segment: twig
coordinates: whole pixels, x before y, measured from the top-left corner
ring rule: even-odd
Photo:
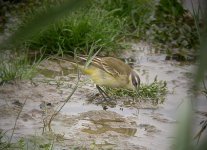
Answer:
[[[202,134],[205,130],[207,127],[207,120],[204,121],[203,119],[202,124],[203,124],[200,130],[194,137],[194,139],[198,139],[197,142],[198,145],[200,138]]]
[[[49,131],[51,131],[51,123],[57,115],[62,109],[65,105],[71,98],[77,89],[78,88],[78,84],[80,79],[80,74],[78,69],[78,79],[76,84],[74,88],[73,89],[73,90],[70,94],[66,99],[61,107],[55,112],[54,112],[49,120],[48,125]]]
[[[51,131],[51,123],[58,114],[62,109],[65,105],[71,98],[75,92],[77,90],[80,79],[80,70],[78,69],[77,73],[78,75],[78,79],[76,84],[69,96],[68,96],[61,107],[55,112],[54,112],[49,120],[48,125],[49,131]],[[85,67],[89,67],[88,66],[94,57],[100,52],[101,48],[99,49],[98,50],[95,54],[93,54],[94,50],[93,47],[92,47],[89,52],[89,55],[85,64]],[[76,51],[75,49],[74,56],[75,62],[77,57]],[[78,63],[76,61],[77,68],[79,68]],[[100,41],[95,41],[98,42]]]
[[[14,126],[12,132],[11,136],[9,140],[9,144],[10,144],[14,133],[16,127],[17,121],[19,118],[24,106],[25,106],[25,104],[27,100],[27,98],[26,98],[19,112],[18,113],[17,117],[16,118]]]

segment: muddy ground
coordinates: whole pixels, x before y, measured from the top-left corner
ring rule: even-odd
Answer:
[[[152,48],[146,43],[132,44],[132,49],[121,56],[132,63],[134,68],[139,72],[142,83],[151,83],[157,74],[158,80],[167,80],[168,93],[164,103],[155,106],[148,102],[140,102],[136,104],[125,103],[131,99],[127,98],[118,99],[108,104],[103,104],[99,103],[102,99],[94,85],[85,75],[81,75],[79,86],[69,101],[49,125],[49,121],[52,114],[64,103],[65,99],[69,96],[76,84],[77,80],[77,72],[69,62],[62,61],[46,60],[40,64],[37,75],[32,80],[22,81],[16,81],[0,86],[0,130],[7,131],[5,135],[10,136],[16,119],[22,107],[22,111],[16,125],[13,139],[13,143],[21,137],[28,139],[30,148],[34,147],[34,143],[47,143],[54,142],[54,149],[84,149],[123,149],[127,150],[140,149],[155,149],[166,150],[172,148],[175,135],[175,128],[179,123],[177,119],[178,113],[183,101],[188,100],[191,96],[192,92],[189,88],[193,80],[193,73],[196,68],[194,64],[185,64],[170,60],[167,61],[164,54],[156,54]],[[194,133],[198,132],[200,121],[206,118],[202,113],[206,111],[207,101],[205,96],[200,94],[197,100],[199,105],[195,108],[195,112],[199,111],[199,113],[195,113],[196,119],[193,124],[195,127]],[[107,105],[108,109],[102,110]]]

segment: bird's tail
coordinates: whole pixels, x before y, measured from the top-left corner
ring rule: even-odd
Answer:
[[[90,74],[86,71],[88,70],[86,65],[87,61],[87,56],[83,55],[82,56],[78,56],[75,58],[71,56],[56,57],[52,57],[52,59],[56,59],[57,60],[70,62],[75,68],[80,69],[83,73],[88,74]]]

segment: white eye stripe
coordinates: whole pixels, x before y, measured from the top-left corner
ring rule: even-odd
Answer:
[[[136,83],[138,83],[138,80],[136,76],[135,77]]]
[[[130,76],[131,76],[131,80],[133,85],[135,86],[139,86],[140,84],[140,79],[137,73],[136,72],[132,72]]]

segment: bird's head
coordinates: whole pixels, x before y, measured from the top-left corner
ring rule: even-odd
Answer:
[[[140,85],[140,80],[139,76],[136,71],[132,70],[129,77],[130,85],[131,89],[137,90],[135,91],[138,92]]]

